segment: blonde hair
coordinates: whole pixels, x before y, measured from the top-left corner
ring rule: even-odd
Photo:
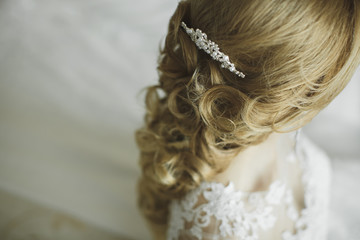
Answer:
[[[161,50],[158,67],[159,75],[159,84],[147,88],[145,126],[136,132],[136,138],[140,151],[140,163],[142,171],[138,192],[139,207],[150,225],[156,239],[164,239],[168,216],[168,205],[172,199],[180,198],[203,181],[209,180],[216,174],[224,170],[233,156],[247,147],[264,141],[271,132],[291,131],[304,125],[335,98],[351,78],[360,62],[360,2],[356,0],[251,0],[187,0],[180,2],[170,21],[165,43]],[[204,52],[199,50],[180,26],[181,20],[194,29],[199,28],[227,54],[238,69],[246,74],[245,80],[225,69]]]

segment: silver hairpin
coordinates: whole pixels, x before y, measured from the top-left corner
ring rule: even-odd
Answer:
[[[188,28],[186,24],[183,22],[181,22],[181,26],[185,29],[186,33],[190,36],[192,41],[196,44],[198,48],[203,50],[207,53],[215,60],[221,62],[221,67],[229,69],[230,71],[243,78],[245,78],[245,74],[237,70],[232,62],[230,62],[229,58],[225,53],[221,52],[217,44],[212,41],[207,39],[207,35],[204,33],[199,29],[194,30],[193,28]]]

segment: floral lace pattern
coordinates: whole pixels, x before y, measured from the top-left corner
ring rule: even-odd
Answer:
[[[305,139],[299,154],[300,162],[303,171],[302,182],[304,189],[304,200],[305,206],[300,212],[295,208],[292,190],[284,183],[278,180],[273,182],[267,191],[249,193],[235,190],[234,184],[230,182],[226,187],[222,183],[210,182],[203,182],[198,188],[188,193],[182,200],[173,200],[170,206],[170,215],[167,240],[177,240],[181,236],[187,235],[186,239],[209,240],[237,239],[252,240],[258,240],[260,232],[267,232],[273,228],[278,218],[276,209],[283,207],[289,220],[294,223],[294,229],[282,231],[282,240],[315,240],[326,239],[326,220],[329,172],[327,158],[322,152]],[[288,160],[293,161],[294,156]]]

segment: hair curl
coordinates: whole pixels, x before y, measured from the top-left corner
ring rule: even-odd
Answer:
[[[187,192],[225,169],[232,157],[247,147],[262,142],[272,132],[291,131],[304,125],[335,98],[350,80],[360,62],[360,2],[356,0],[254,0],[250,1],[240,0],[182,0],[170,20],[165,43],[160,53],[158,68],[159,74],[159,84],[147,88],[145,126],[136,132],[136,138],[140,151],[140,163],[142,171],[138,192],[139,207],[150,224],[156,239],[164,239],[168,213],[168,205],[172,199],[181,198]],[[222,69],[219,64],[204,52],[199,50],[180,26],[182,20],[191,28],[199,28],[227,54],[238,69],[246,74],[245,79],[240,78],[226,69]]]

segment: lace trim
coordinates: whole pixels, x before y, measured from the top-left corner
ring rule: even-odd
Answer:
[[[329,169],[324,168],[323,162],[319,160],[327,158],[326,154],[313,146],[311,146],[307,139],[302,147],[302,148],[299,160],[300,165],[303,171],[302,177],[302,181],[304,188],[304,198],[305,206],[301,211],[299,218],[295,221],[295,233],[293,234],[289,231],[284,231],[282,235],[283,240],[325,239],[326,237],[326,226],[328,202],[326,200],[329,193],[329,186],[320,184],[322,179],[330,179],[330,174]],[[310,162],[310,156],[312,156],[314,161]],[[304,148],[309,151],[305,153]],[[292,214],[288,214],[289,218]]]
[[[176,200],[171,203],[172,214],[176,217],[172,219],[168,234],[168,236],[174,236],[167,239],[177,239],[176,236],[179,236],[181,230],[185,229],[185,221],[194,223],[188,231],[198,239],[202,239],[202,228],[207,227],[214,216],[219,222],[219,229],[221,237],[232,236],[238,236],[245,239],[257,239],[257,233],[259,228],[266,230],[272,228],[276,220],[273,214],[273,205],[279,204],[285,194],[285,184],[279,181],[276,181],[271,184],[269,189],[266,193],[265,197],[262,195],[266,192],[257,192],[251,193],[236,191],[232,181],[226,186],[220,183],[212,182],[204,182],[195,190],[191,192],[182,201]],[[204,204],[196,205],[201,194],[208,202]]]
[[[326,188],[321,189],[318,185],[312,168],[318,169],[322,166],[310,166],[305,152],[302,152],[303,156],[298,159],[301,167],[303,171],[302,176],[302,181],[304,189],[304,198],[305,206],[299,213],[294,206],[294,200],[292,190],[287,188],[285,184],[280,181],[276,181],[271,184],[268,191],[258,192],[248,192],[236,191],[232,182],[225,186],[223,184],[214,182],[204,182],[196,189],[190,192],[181,200],[173,200],[170,206],[171,213],[167,237],[168,240],[177,240],[181,233],[186,232],[198,240],[203,239],[205,233],[202,229],[208,227],[212,220],[216,220],[217,225],[219,231],[218,235],[224,238],[231,236],[235,236],[247,240],[257,240],[259,229],[266,231],[273,227],[277,219],[274,213],[274,207],[284,203],[287,215],[295,224],[295,232],[284,231],[282,235],[282,240],[317,239],[321,239],[320,236],[314,238],[314,234],[318,229],[310,229],[323,225],[321,221],[325,221],[323,212],[327,206],[321,201],[317,201],[322,194],[326,194]],[[206,203],[199,203],[199,196],[204,196]],[[186,228],[186,222],[192,223],[191,227]],[[319,223],[311,224],[316,218]],[[324,234],[325,231],[317,231]],[[290,156],[289,160],[293,160]]]

